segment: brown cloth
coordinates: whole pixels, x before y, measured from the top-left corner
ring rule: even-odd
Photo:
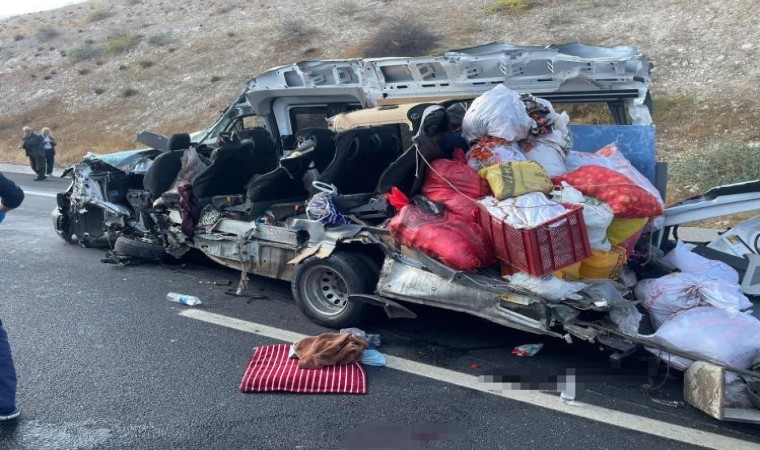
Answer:
[[[299,341],[295,345],[295,352],[299,359],[298,367],[304,369],[320,369],[326,366],[350,364],[361,360],[364,349],[368,347],[368,342],[363,338],[351,334],[329,333],[325,333],[320,335],[305,338]]]

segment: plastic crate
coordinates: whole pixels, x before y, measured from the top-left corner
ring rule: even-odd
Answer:
[[[540,276],[559,270],[591,256],[591,251],[583,215],[582,205],[564,203],[567,213],[532,228],[517,229],[490,215],[485,206],[479,204],[479,222],[491,239],[498,259],[502,262],[534,276]]]

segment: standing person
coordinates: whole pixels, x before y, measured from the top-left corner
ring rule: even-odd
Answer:
[[[17,379],[10,347],[6,333],[2,326],[2,321],[0,321],[0,422],[15,419],[21,414],[16,405],[16,395]],[[6,178],[0,173],[0,224],[5,218],[6,212],[16,208],[21,204],[24,198],[24,193],[16,184]]]
[[[31,167],[38,176],[33,180],[38,181],[46,179],[45,172],[46,167],[44,142],[42,136],[33,132],[31,128],[26,125],[23,129],[24,135],[22,139],[22,144],[18,147],[24,149],[30,160]]]
[[[41,131],[45,149],[46,155],[46,175],[52,175],[54,164],[55,151],[56,143],[55,139],[51,132],[50,128],[44,127]]]

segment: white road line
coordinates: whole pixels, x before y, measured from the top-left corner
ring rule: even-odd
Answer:
[[[642,433],[648,434],[689,444],[720,449],[724,448],[757,450],[757,444],[750,442],[626,413],[597,406],[576,402],[572,405],[566,405],[555,395],[534,391],[500,389],[481,381],[475,376],[392,356],[386,355],[387,367],[415,375],[432,379],[548,409]],[[196,309],[186,309],[179,313],[181,316],[287,342],[294,342],[307,336],[305,335]]]
[[[58,194],[53,194],[36,191],[33,191],[24,189],[24,194],[27,195],[39,196],[43,197],[56,198]]]

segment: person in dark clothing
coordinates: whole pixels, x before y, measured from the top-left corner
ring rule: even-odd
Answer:
[[[34,133],[30,127],[26,126],[23,129],[24,136],[22,139],[22,144],[18,147],[24,149],[30,161],[31,167],[38,176],[33,180],[38,181],[43,180],[47,178],[45,174],[46,170],[46,156],[44,144],[44,141],[41,135]]]
[[[43,139],[43,142],[46,154],[46,175],[52,175],[54,164],[54,159],[56,152],[55,148],[57,144],[54,137],[51,133],[50,128],[44,127],[41,131],[41,135]]]
[[[10,347],[6,333],[2,326],[2,321],[0,321],[0,422],[16,419],[20,414],[16,404],[16,395],[17,379]],[[24,193],[15,183],[5,177],[0,172],[0,224],[4,221],[7,212],[18,207],[22,202],[24,198]]]

